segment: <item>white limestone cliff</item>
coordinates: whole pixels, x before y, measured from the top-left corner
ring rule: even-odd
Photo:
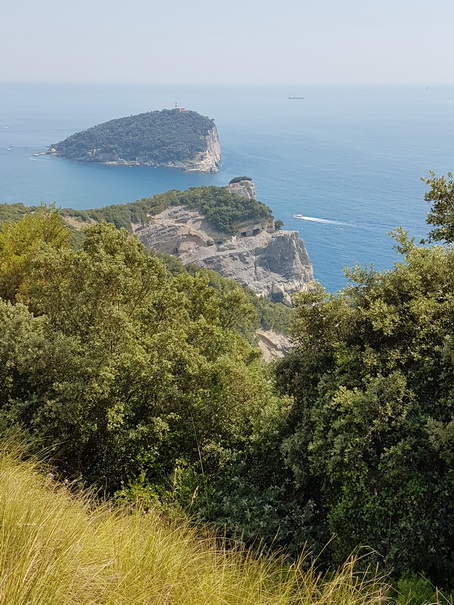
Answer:
[[[152,219],[145,227],[134,225],[135,236],[147,247],[177,256],[184,264],[190,263],[216,271],[221,275],[250,288],[258,295],[268,297],[275,301],[289,302],[292,293],[309,289],[313,276],[312,266],[304,245],[297,232],[285,231],[275,231],[273,221],[269,219],[253,222],[249,221],[237,226],[238,235],[230,236],[216,232],[199,212],[183,206],[170,207]]]
[[[213,125],[212,130],[205,136],[206,146],[206,150],[198,154],[193,160],[186,162],[180,167],[187,172],[206,172],[213,173],[218,171],[221,160],[221,152],[218,134],[216,126]]]

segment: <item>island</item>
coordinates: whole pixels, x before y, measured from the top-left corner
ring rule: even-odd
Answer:
[[[216,172],[220,164],[221,157],[219,140],[217,130],[213,120],[194,111],[187,110],[175,104],[175,108],[170,110],[153,111],[111,120],[74,134],[62,141],[51,145],[47,153],[57,156],[83,162],[97,162],[110,164],[136,166],[169,167],[191,172]]]

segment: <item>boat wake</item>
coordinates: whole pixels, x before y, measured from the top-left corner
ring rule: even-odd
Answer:
[[[302,220],[321,223],[348,226],[353,226],[349,223],[347,223],[339,221],[313,217],[305,216],[298,214],[293,215],[293,219],[294,218]]]

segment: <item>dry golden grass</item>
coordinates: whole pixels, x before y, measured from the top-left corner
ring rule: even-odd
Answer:
[[[155,514],[112,509],[105,505],[96,505],[90,497],[74,497],[66,488],[59,485],[33,462],[19,462],[16,457],[5,450],[0,455],[0,503],[1,525],[0,556],[0,603],[7,605],[126,605],[130,604],[183,605],[240,604],[249,605],[369,605],[387,603],[385,582],[369,580],[355,572],[354,561],[350,561],[334,576],[328,579],[317,573],[314,567],[304,571],[301,565],[288,566],[278,559],[225,549],[217,540],[203,538],[184,524],[170,525]]]

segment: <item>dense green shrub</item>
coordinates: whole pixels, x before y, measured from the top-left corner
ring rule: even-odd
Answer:
[[[252,178],[247,176],[237,176],[239,177],[235,177],[230,180],[229,183],[230,184],[238,183],[245,180],[248,181],[252,182]]]
[[[427,223],[434,227],[429,233],[429,241],[442,241],[454,243],[454,182],[452,173],[447,173],[447,179],[444,177],[436,177],[434,172],[430,172],[430,177],[421,179],[430,187],[430,191],[425,194],[425,201],[432,204],[430,211],[427,217]]]
[[[55,446],[59,465],[68,474],[99,485],[111,492],[142,474],[151,485],[165,485],[177,467],[190,468],[196,477],[217,477],[220,469],[249,440],[258,411],[274,400],[257,350],[242,335],[254,319],[254,310],[239,286],[223,290],[211,287],[206,277],[184,273],[172,277],[159,259],[146,253],[140,242],[104,222],[87,228],[81,250],[72,250],[69,245],[69,234],[57,212],[42,210],[20,222],[4,224],[0,232],[0,283],[1,287],[0,314],[0,419],[4,426],[19,426],[33,435],[41,446]]]
[[[352,284],[335,298],[321,289],[297,296],[294,334],[298,346],[277,366],[277,381],[282,392],[293,396],[295,403],[289,417],[290,435],[282,442],[287,462],[293,472],[296,483],[305,493],[310,491],[324,510],[331,530],[337,536],[332,546],[340,560],[359,544],[370,545],[383,557],[383,561],[398,574],[406,570],[425,571],[433,581],[446,586],[452,582],[454,566],[452,538],[454,531],[454,512],[452,464],[454,460],[454,355],[453,338],[454,312],[454,248],[436,247],[430,248],[418,247],[399,231],[397,243],[406,256],[394,269],[383,273],[357,268],[349,272]]]
[[[0,224],[6,221],[17,221],[21,219],[24,215],[35,211],[38,208],[35,206],[25,206],[21,203],[8,204],[4,203],[5,204],[0,204]]]

